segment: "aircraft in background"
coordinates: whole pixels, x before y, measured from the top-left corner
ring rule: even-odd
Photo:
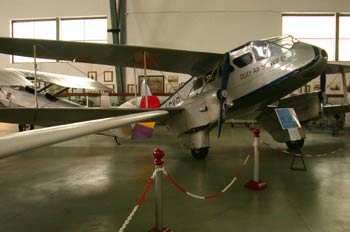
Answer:
[[[36,75],[38,81],[47,83],[43,88],[37,89],[37,98],[35,98],[35,89],[34,85],[30,80],[34,80],[34,71],[10,68],[6,68],[4,69],[0,69],[0,106],[5,107],[22,107],[31,108],[35,107],[36,100],[38,104],[38,108],[51,108],[74,107],[80,107],[81,105],[68,100],[60,99],[56,97],[59,93],[70,88],[79,88],[98,91],[113,91],[101,83],[89,78],[51,73],[43,72],[37,72]],[[45,91],[54,85],[59,86],[60,88],[58,92],[52,94]],[[19,124],[19,130],[22,131],[28,129],[34,129],[34,125]]]
[[[113,91],[101,83],[92,79],[84,77],[66,75],[43,72],[37,72],[36,74],[38,82],[39,81],[47,83],[45,87],[37,90],[38,94],[37,96],[38,108],[58,108],[81,107],[83,106],[71,101],[58,98],[54,96],[70,88],[78,88],[99,91]],[[34,80],[34,71],[19,69],[7,68],[9,69],[0,69],[0,105],[7,108],[11,107],[13,108],[18,107],[31,108],[35,108],[35,91],[33,84],[30,80]],[[98,134],[112,136],[119,143],[117,138],[119,137],[127,139],[142,139],[151,137],[153,135],[154,123],[135,124],[121,128],[101,132]],[[149,108],[159,108],[160,104],[158,97],[153,96],[149,87],[144,80],[141,84],[141,97],[133,98],[119,106],[121,108],[146,108],[146,97],[148,98]],[[43,92],[53,85],[63,87],[63,89],[59,89],[57,93],[52,94]],[[34,124],[19,124],[19,131],[30,130],[34,129]],[[140,133],[141,130],[145,133]]]
[[[327,53],[321,48],[300,41],[288,35],[259,40],[251,41],[237,48],[224,53],[210,53],[147,47],[58,41],[27,39],[0,38],[0,53],[33,57],[33,46],[37,47],[37,57],[60,60],[68,60],[78,62],[121,66],[135,68],[144,68],[156,70],[189,74],[193,77],[161,104],[161,110],[139,109],[6,109],[0,109],[0,121],[40,124],[61,124],[100,119],[122,115],[129,115],[130,119],[137,120],[138,115],[133,114],[137,112],[148,118],[150,111],[155,113],[151,117],[160,117],[165,120],[170,128],[184,146],[190,149],[193,156],[198,159],[203,159],[208,155],[210,144],[210,131],[217,126],[219,137],[224,119],[242,119],[257,120],[272,136],[277,142],[284,142],[291,148],[302,147],[305,139],[305,132],[299,127],[301,138],[293,142],[287,131],[282,129],[275,113],[275,108],[294,108],[300,121],[304,122],[334,112],[349,112],[350,106],[325,106],[324,101],[326,74],[338,72],[346,73],[350,71],[350,65],[337,63],[327,64]],[[308,93],[293,97],[284,97],[307,83],[316,77],[320,77],[321,83],[321,91]],[[97,121],[95,130],[101,130]],[[79,125],[75,130],[82,130]],[[65,139],[71,138],[66,134]],[[32,144],[31,148],[38,146]]]

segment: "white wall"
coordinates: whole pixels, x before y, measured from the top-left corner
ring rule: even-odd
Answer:
[[[311,1],[301,0],[286,1],[274,0],[244,0],[222,0],[218,1],[206,0],[127,0],[128,7],[127,16],[128,44],[163,47],[191,50],[219,52],[224,52],[234,48],[247,41],[255,39],[264,38],[281,34],[281,14],[285,12],[350,12],[350,1],[340,0],[315,0]],[[109,0],[0,0],[0,36],[10,36],[10,19],[20,19],[50,17],[85,16],[98,15],[109,15]],[[75,75],[80,75],[80,73],[66,64],[39,64],[39,70],[64,73]],[[96,70],[100,72],[111,67],[94,65],[74,64],[85,72],[89,70]],[[11,66],[8,56],[0,55],[0,66]],[[128,72],[128,83],[133,83],[133,72]],[[28,65],[14,65],[26,68],[33,68]]]

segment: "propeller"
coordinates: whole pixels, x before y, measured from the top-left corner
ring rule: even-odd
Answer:
[[[320,78],[320,87],[321,91],[319,95],[320,100],[321,104],[321,107],[323,107],[325,98],[326,88],[326,72],[325,70],[321,73]]]
[[[325,70],[321,73],[320,78],[320,87],[321,91],[319,92],[319,96],[321,107],[321,120],[323,126],[324,118],[324,109],[323,109],[326,93],[326,72]]]
[[[232,71],[233,68],[232,67],[230,64],[230,56],[228,52],[225,55],[224,64],[223,62],[222,68],[221,87],[218,91],[217,94],[217,96],[220,102],[220,109],[218,121],[218,138],[220,137],[221,133],[222,125],[225,115],[225,104],[227,96],[227,88],[229,76]]]
[[[322,95],[321,98],[322,104],[323,102],[325,97],[326,87],[326,72],[325,70],[321,73],[320,78],[320,86]]]

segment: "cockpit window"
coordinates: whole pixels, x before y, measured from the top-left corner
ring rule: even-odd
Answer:
[[[247,53],[233,60],[233,62],[237,67],[241,68],[252,63],[253,59],[253,57],[251,53]]]
[[[254,41],[252,44],[253,51],[256,59],[257,61],[268,58],[281,53],[283,49],[275,44],[264,41]]]

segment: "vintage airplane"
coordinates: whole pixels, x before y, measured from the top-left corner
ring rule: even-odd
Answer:
[[[35,103],[36,101],[39,108],[51,108],[74,107],[80,107],[81,105],[68,100],[60,99],[55,96],[62,91],[61,86],[65,91],[69,88],[78,88],[97,91],[113,91],[101,83],[91,79],[84,77],[66,75],[43,72],[36,72],[36,76],[38,81],[46,83],[46,84],[43,88],[37,89],[37,94],[35,98],[35,91],[34,84],[29,80],[34,80],[34,71],[28,70],[9,68],[0,69],[0,106],[5,107],[24,107],[31,108],[35,107]],[[52,94],[45,91],[53,85],[60,86],[58,92]],[[19,130],[22,131],[28,128],[33,129],[34,125],[19,124]]]
[[[136,46],[114,45],[28,39],[0,38],[0,53],[33,57],[33,46],[37,48],[36,56],[41,58],[110,65],[115,65],[136,68],[141,68],[190,74],[192,77],[176,92],[162,103],[160,111],[156,109],[151,117],[162,117],[183,145],[191,150],[193,157],[203,159],[208,155],[210,144],[210,131],[217,126],[219,137],[224,119],[255,119],[270,132],[274,139],[280,142],[285,142],[290,148],[301,147],[304,142],[305,135],[300,127],[301,138],[293,142],[288,133],[281,128],[274,110],[277,107],[294,107],[301,123],[316,118],[333,111],[349,111],[349,106],[333,107],[327,107],[323,105],[326,73],[341,72],[345,75],[350,69],[348,65],[334,63],[327,65],[327,53],[323,49],[297,40],[289,35],[249,42],[224,54],[187,51]],[[0,109],[0,121],[7,122],[42,124],[60,124],[99,119],[138,112],[142,115],[149,113],[150,109],[71,109]],[[310,93],[294,97],[284,97],[318,76],[321,80],[321,92]],[[102,130],[97,126],[96,130]],[[31,148],[36,146],[32,144]]]

